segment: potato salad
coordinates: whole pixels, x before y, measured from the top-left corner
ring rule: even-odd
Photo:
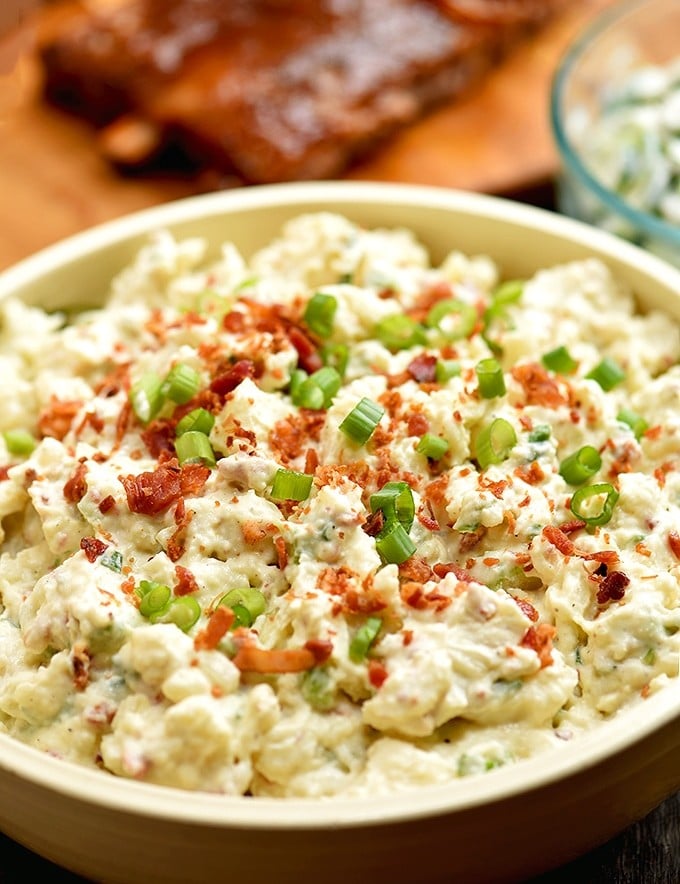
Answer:
[[[9,299],[0,304],[0,730],[50,755],[143,782],[228,795],[319,798],[386,794],[481,774],[562,746],[678,678],[680,637],[680,335],[668,316],[637,313],[632,294],[595,258],[544,269],[527,279],[508,279],[489,257],[452,252],[436,266],[412,232],[361,228],[343,216],[320,212],[291,219],[276,240],[246,260],[231,243],[209,258],[206,242],[158,231],[113,283],[106,305],[68,318]]]

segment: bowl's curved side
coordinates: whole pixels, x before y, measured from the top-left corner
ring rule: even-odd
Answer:
[[[400,882],[447,880],[510,881],[565,860],[603,840],[643,814],[680,785],[680,731],[678,690],[649,698],[643,715],[633,710],[566,751],[454,785],[386,799],[318,802],[227,799],[209,795],[190,795],[122,781],[60,763],[0,736],[0,828],[30,847],[88,877],[119,882],[134,880],[173,882],[207,880],[230,869],[247,869],[251,881],[270,880],[302,882],[322,875],[326,881],[391,879]],[[617,238],[571,220],[496,198],[420,187],[342,182],[261,187],[185,200],[110,223],[48,249],[0,275],[0,299],[13,294],[48,308],[71,307],[100,301],[112,277],[129,261],[150,231],[161,226],[181,236],[207,236],[214,251],[223,240],[233,240],[247,254],[271,240],[287,219],[308,211],[338,211],[366,226],[404,226],[413,230],[438,260],[453,248],[472,254],[492,254],[506,276],[525,276],[540,267],[592,256],[600,257],[638,294],[642,308],[662,308],[680,320],[680,272]]]
[[[56,794],[47,787],[5,771],[0,774],[0,827],[10,836],[77,873],[107,884],[127,884],[138,880],[153,884],[189,884],[220,880],[233,873],[246,874],[250,884],[303,884],[321,879],[327,884],[370,884],[387,879],[396,884],[431,884],[454,881],[496,884],[519,881],[552,868],[595,847],[647,813],[680,784],[680,725],[676,719],[655,732],[649,739],[603,761],[595,769],[582,769],[565,778],[556,777],[541,787],[461,810],[455,808],[422,818],[394,820],[372,825],[326,826],[312,830],[304,825],[253,827],[248,825],[189,822],[181,818],[181,804],[174,796],[168,800],[176,812],[160,817],[109,806],[93,794],[89,800]],[[408,796],[391,799],[408,808]],[[279,804],[280,818],[285,821],[286,804]]]
[[[523,276],[538,268],[597,253],[634,288],[643,291],[649,307],[666,307],[660,285],[677,288],[677,277],[665,263],[607,233],[544,210],[491,196],[428,187],[358,182],[325,182],[288,185],[266,185],[190,198],[152,208],[99,226],[45,249],[0,274],[0,299],[11,292],[29,302],[56,309],[67,308],[101,302],[115,273],[128,264],[153,229],[169,229],[179,237],[198,236],[208,239],[214,253],[222,241],[233,241],[246,256],[276,237],[285,221],[300,213],[319,211],[340,212],[367,227],[408,226],[428,246],[435,262],[453,248],[472,254],[491,253],[507,276]]]

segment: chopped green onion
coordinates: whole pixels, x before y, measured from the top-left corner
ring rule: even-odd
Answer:
[[[98,562],[102,565],[117,573],[122,573],[123,557],[119,550],[113,550],[109,552],[105,552],[100,558]]]
[[[166,608],[162,611],[151,615],[150,620],[154,622],[172,623],[184,632],[187,632],[198,620],[201,613],[201,609],[197,600],[191,596],[182,596],[172,600]]]
[[[26,430],[18,429],[4,431],[3,436],[8,452],[13,455],[22,456],[26,456],[30,455],[37,445],[35,437]]]
[[[611,519],[614,507],[620,495],[610,483],[600,483],[582,487],[575,492],[571,499],[570,508],[573,514],[590,527],[596,527],[608,523]]]
[[[484,312],[483,318],[484,326],[481,336],[491,352],[495,356],[501,355],[503,351],[501,344],[492,338],[492,330],[494,325],[499,325],[499,333],[514,326],[507,315],[507,307],[519,300],[523,292],[524,283],[519,280],[509,280],[499,285],[492,294],[491,302]]]
[[[339,426],[340,430],[353,441],[360,445],[365,444],[372,435],[384,414],[384,408],[368,398],[364,397],[345,417]]]
[[[323,393],[324,401],[323,399],[324,408],[328,408],[343,382],[339,372],[329,365],[326,365],[313,373],[309,379],[315,383],[320,388]]]
[[[180,465],[187,463],[201,463],[210,467],[215,466],[216,461],[214,452],[208,438],[204,433],[194,430],[190,430],[177,437],[175,441],[175,449]]]
[[[170,587],[166,585],[153,581],[141,580],[138,592],[141,596],[139,610],[142,615],[149,618],[153,615],[157,615],[165,610],[171,600],[172,594]]]
[[[638,441],[649,427],[648,422],[641,416],[631,410],[623,408],[617,415],[617,420],[622,423],[627,424],[633,432]]]
[[[336,696],[327,666],[317,666],[305,672],[301,679],[300,688],[303,699],[314,709],[321,712],[330,711],[336,704]]]
[[[424,345],[427,341],[426,335],[422,326],[409,317],[403,314],[395,314],[384,318],[374,327],[374,335],[389,351],[397,351],[410,348],[419,345]]]
[[[499,342],[493,340],[490,336],[488,326],[485,326],[485,330],[481,332],[481,337],[484,341],[491,352],[496,356],[500,356],[503,352],[503,348]]]
[[[625,371],[612,359],[606,356],[602,361],[591,370],[585,377],[596,381],[605,392],[609,391],[625,379]]]
[[[309,376],[307,372],[301,369],[294,369],[291,375],[289,383],[289,391],[291,398],[295,405],[300,393],[300,389]]]
[[[499,464],[506,460],[517,441],[517,437],[514,429],[508,421],[502,418],[497,418],[481,429],[478,434],[474,446],[476,458],[482,470],[492,464]]]
[[[311,410],[321,410],[324,406],[324,391],[318,386],[308,377],[297,387],[295,393],[292,397],[293,403],[299,407]]]
[[[258,283],[259,279],[256,275],[252,275],[245,278],[234,288],[234,292],[237,293],[252,287]]]
[[[301,501],[307,499],[311,490],[314,475],[297,472],[279,467],[274,477],[270,498],[277,500],[288,500]]]
[[[349,359],[349,347],[345,344],[325,344],[320,351],[320,355],[324,365],[334,368],[342,378],[344,377],[347,367]]]
[[[407,533],[412,526],[415,514],[415,506],[412,489],[406,482],[388,482],[377,492],[371,495],[369,503],[373,513],[381,509],[387,523],[395,520],[402,524]]]
[[[501,367],[495,358],[487,358],[482,360],[476,365],[475,370],[478,380],[479,388],[479,392],[482,397],[488,399],[504,395],[506,393],[506,389],[503,372]]]
[[[349,656],[351,661],[358,664],[364,661],[371,647],[375,641],[382,626],[382,619],[378,617],[369,617],[359,628],[351,640],[349,647]]]
[[[341,376],[336,369],[329,366],[324,366],[295,386],[295,391],[291,390],[291,397],[295,405],[305,408],[317,410],[329,407],[342,382]]]
[[[599,452],[593,446],[587,445],[577,450],[562,461],[559,468],[559,472],[568,484],[575,485],[581,485],[597,473],[601,466],[602,462]]]
[[[431,433],[425,433],[421,438],[416,448],[418,452],[433,460],[439,460],[447,451],[449,447],[448,441]]]
[[[320,411],[324,406],[324,397],[323,390],[314,383],[311,378],[306,378],[295,391],[295,395],[291,397],[293,400],[293,404],[301,408],[307,408],[313,411]]]
[[[656,661],[656,653],[654,648],[649,648],[646,652],[642,659],[646,665],[653,665]]]
[[[332,295],[316,292],[309,301],[304,312],[303,319],[308,328],[322,338],[327,338],[332,334],[334,318],[337,308],[337,299]]]
[[[542,424],[536,426],[529,432],[528,439],[529,441],[534,443],[547,441],[551,435],[551,430],[550,425]]]
[[[474,306],[456,299],[448,299],[436,303],[428,312],[425,323],[430,328],[437,328],[449,341],[468,337],[472,332],[477,322],[477,312]]]
[[[231,628],[235,629],[240,627],[249,628],[254,621],[246,607],[238,602],[230,606],[235,618]]]
[[[221,597],[218,604],[230,608],[236,616],[235,626],[242,626],[249,628],[259,615],[263,613],[266,607],[266,598],[260,590],[250,587],[244,587],[231,590]]]
[[[416,547],[403,525],[397,520],[391,520],[376,538],[376,549],[383,561],[388,564],[401,564],[411,557],[416,552]]]
[[[518,302],[523,294],[524,288],[524,280],[507,280],[498,285],[492,294],[492,300],[491,309],[496,310]]]
[[[443,384],[453,377],[461,375],[461,368],[460,363],[456,360],[437,360],[435,367],[435,379],[437,383]]]
[[[152,372],[147,372],[131,386],[129,397],[134,413],[142,423],[147,423],[152,420],[162,407],[164,402],[164,396],[162,390],[163,382],[159,376]]]
[[[197,408],[189,412],[181,418],[176,427],[176,435],[180,436],[188,432],[197,432],[202,433],[207,436],[211,431],[215,422],[215,418],[213,414],[204,408]]]
[[[560,374],[571,374],[578,368],[578,363],[570,354],[565,346],[560,346],[542,355],[542,361],[543,365],[550,370]]]
[[[178,363],[171,368],[164,381],[162,387],[162,393],[174,402],[178,404],[183,404],[187,402],[197,393],[200,383],[200,374],[192,367],[184,363]]]

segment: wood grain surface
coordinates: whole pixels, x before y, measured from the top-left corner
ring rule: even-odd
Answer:
[[[66,236],[128,212],[191,194],[234,184],[209,175],[185,181],[167,176],[125,178],[112,169],[99,154],[89,126],[45,105],[40,97],[41,71],[31,47],[54,8],[51,3],[29,22],[22,35],[8,34],[0,44],[0,269]],[[515,50],[509,58],[467,94],[427,115],[348,172],[347,178],[410,182],[502,194],[548,180],[556,171],[557,161],[549,124],[548,108],[550,83],[556,66],[570,40],[601,10],[614,0],[572,0],[565,13]],[[20,53],[14,64],[10,56]]]

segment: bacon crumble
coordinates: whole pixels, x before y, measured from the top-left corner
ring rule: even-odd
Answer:
[[[63,494],[65,499],[72,503],[77,503],[87,494],[88,485],[85,477],[88,470],[87,464],[81,460],[76,467],[73,473],[63,486]]]
[[[94,563],[106,550],[108,548],[108,544],[94,537],[83,537],[80,542],[80,547],[83,551],[87,559],[90,563]]]

